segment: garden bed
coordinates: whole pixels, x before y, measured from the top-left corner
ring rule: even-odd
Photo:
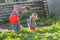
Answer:
[[[2,39],[3,40],[60,40],[60,24],[59,26],[60,23],[55,23],[57,24],[54,24],[48,27],[40,28],[36,28],[36,30],[32,31],[34,30],[29,30],[28,28],[24,28],[19,31],[13,31],[9,33],[5,32],[2,32],[0,35],[0,40]]]

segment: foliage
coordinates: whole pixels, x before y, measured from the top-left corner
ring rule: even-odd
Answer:
[[[43,10],[39,11],[32,11],[25,13],[23,13],[19,12],[20,22],[22,24],[26,24],[26,20],[25,19],[30,17],[32,13],[36,13],[35,12],[37,13],[39,18],[43,16],[41,15],[45,15],[44,14]],[[3,18],[4,22],[7,22],[5,23],[9,22],[9,15],[5,18]]]
[[[36,28],[36,30],[32,31],[34,30],[29,30],[28,28],[24,28],[19,31],[15,31],[17,32],[13,31],[10,33],[4,32],[0,34],[0,40],[59,40],[60,38],[60,27],[59,23],[60,25],[59,21],[58,23],[52,25],[48,27],[40,28]],[[18,32],[19,32],[19,33],[18,34]]]

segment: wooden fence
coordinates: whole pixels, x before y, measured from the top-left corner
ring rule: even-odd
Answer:
[[[8,3],[0,3],[0,19],[7,17],[8,14],[10,14],[13,8],[13,5],[18,5],[27,6],[31,8],[31,10],[37,10],[38,8],[38,10],[42,9],[43,3],[43,1],[36,1],[28,2],[24,1],[26,2],[20,2]]]
[[[49,12],[50,17],[51,16],[55,16],[53,15],[58,16],[60,16],[60,0],[47,0],[47,2],[42,3],[44,0],[36,2],[21,2],[9,3],[5,3],[7,4],[1,3],[0,6],[0,19],[3,18],[7,17],[5,16],[9,14],[10,14],[11,11],[13,7],[13,5],[17,4],[15,5],[21,5],[30,7],[32,10],[41,9],[42,7],[41,6],[44,6],[44,9],[47,16]],[[43,5],[43,4],[44,4],[45,5]],[[48,10],[49,10],[49,11],[48,12]],[[3,16],[3,17],[2,18],[2,16]]]

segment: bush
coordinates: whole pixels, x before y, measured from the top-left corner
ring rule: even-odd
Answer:
[[[40,29],[42,28],[36,28],[36,30],[34,31],[29,30],[28,28],[24,28],[21,30],[16,32],[14,31],[13,31],[10,33],[4,32],[0,34],[0,39],[7,40],[11,39],[12,40],[16,39],[19,40],[59,40],[60,38],[60,27],[59,23],[55,23],[57,24],[53,24],[52,26],[47,27]],[[20,33],[18,34],[17,32],[18,32]],[[58,27],[58,25],[59,25],[59,26]],[[51,35],[51,33],[52,33],[52,34]],[[41,36],[41,34],[42,34],[42,35]],[[22,39],[22,37],[23,37],[23,38]]]

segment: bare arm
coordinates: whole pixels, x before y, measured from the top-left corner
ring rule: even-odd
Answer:
[[[30,15],[30,19],[31,21],[31,17]]]

